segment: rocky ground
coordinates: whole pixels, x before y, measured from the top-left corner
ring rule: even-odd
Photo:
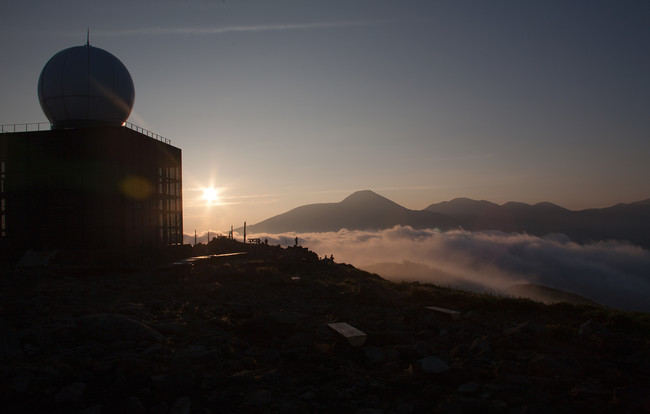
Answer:
[[[284,248],[252,245],[247,255],[205,259],[175,265],[118,267],[58,266],[35,269],[0,268],[0,411],[7,413],[283,413],[601,413],[650,413],[650,316],[568,304],[544,305],[532,301],[497,298],[413,283],[395,284],[347,265],[321,259],[305,248]],[[346,322],[368,334],[364,346],[353,347],[327,326],[335,322]],[[457,320],[425,308],[430,305],[461,311]]]

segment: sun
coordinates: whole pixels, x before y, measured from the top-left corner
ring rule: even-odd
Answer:
[[[215,204],[218,202],[219,198],[219,193],[218,189],[212,187],[208,187],[203,189],[203,193],[202,198],[204,200],[209,204]]]

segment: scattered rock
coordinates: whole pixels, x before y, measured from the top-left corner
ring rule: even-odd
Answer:
[[[464,394],[473,393],[477,392],[480,388],[479,384],[475,382],[468,382],[461,385],[457,388],[457,391]]]
[[[174,403],[169,412],[169,414],[189,414],[192,405],[192,401],[187,397],[181,397],[176,399]]]
[[[401,403],[397,406],[396,410],[396,414],[410,414],[414,412],[414,405],[411,403]]]
[[[526,322],[521,323],[509,328],[506,328],[503,332],[508,335],[518,334],[539,335],[544,333],[546,329],[543,325],[534,322],[528,321],[524,321]]]
[[[273,321],[279,324],[286,325],[295,325],[299,319],[298,315],[292,312],[284,311],[280,311],[276,312],[271,312],[269,316],[270,316]]]
[[[255,390],[248,394],[245,401],[248,404],[256,406],[265,406],[271,403],[273,399],[273,395],[270,390],[264,389],[258,389],[260,390]]]
[[[490,346],[486,340],[486,337],[479,337],[474,340],[470,347],[470,351],[474,354],[477,355],[485,352],[489,352],[491,350]]]
[[[582,339],[586,338],[591,335],[596,334],[601,334],[606,332],[606,328],[602,325],[596,322],[591,319],[581,324],[578,330],[578,336]]]
[[[104,407],[100,404],[95,404],[93,405],[85,408],[78,413],[80,414],[102,414],[103,408]]]
[[[446,363],[437,357],[431,356],[432,357],[427,357],[420,360],[420,366],[423,372],[430,373],[440,373],[448,371],[451,368]]]
[[[280,412],[303,414],[314,412],[390,413],[409,414],[421,412],[650,412],[650,392],[647,386],[650,327],[643,316],[608,314],[609,310],[567,306],[562,307],[528,303],[521,307],[511,300],[462,293],[425,284],[393,284],[345,265],[321,261],[301,261],[301,249],[294,249],[290,259],[281,248],[262,254],[267,247],[257,246],[261,255],[252,258],[195,260],[185,275],[169,269],[111,271],[67,268],[20,269],[20,276],[0,277],[0,384],[3,412],[67,412],[98,414],[110,412],[168,414],[223,412]],[[340,321],[347,321],[369,333],[362,347],[349,347],[328,325]],[[424,308],[432,302],[453,309],[472,309],[459,319],[442,318]],[[291,275],[300,275],[300,283],[289,283]]]
[[[138,397],[132,396],[127,400],[125,410],[125,414],[147,414],[147,410],[146,408]]]
[[[18,393],[22,393],[26,392],[30,384],[34,377],[31,371],[26,370],[22,368],[11,381],[12,388]]]
[[[164,341],[164,337],[154,329],[141,322],[135,320],[120,314],[94,314],[84,316],[77,318],[76,323],[85,334],[94,339],[110,342],[125,340],[137,341],[160,342]]]
[[[83,396],[86,389],[86,383],[74,383],[60,389],[54,396],[54,401],[59,404],[76,404],[80,402]]]
[[[564,375],[570,367],[567,365],[567,361],[560,361],[554,356],[542,354],[537,354],[529,364],[529,366],[535,375],[550,377],[557,375]]]
[[[165,403],[165,402],[161,402],[156,404],[150,409],[150,414],[169,414],[170,409],[169,408],[168,404]]]
[[[384,355],[383,351],[379,348],[371,346],[365,346],[363,350],[367,363],[371,365],[376,365],[380,364],[384,362]]]
[[[0,319],[0,358],[12,357],[21,354],[22,352],[19,340],[17,335],[14,329],[9,326]]]

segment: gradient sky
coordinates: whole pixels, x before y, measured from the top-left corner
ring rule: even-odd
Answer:
[[[47,121],[40,108],[35,90],[41,69],[52,55],[65,48],[86,43],[86,28],[90,26],[90,43],[117,56],[127,66],[135,82],[135,105],[129,121],[171,139],[183,152],[185,232],[228,229],[245,221],[252,224],[303,204],[339,201],[354,191],[369,188],[413,210],[459,196],[504,203],[511,200],[532,203],[548,201],[576,210],[650,198],[650,1],[383,1],[379,0],[195,1],[2,1],[0,33],[0,120],[2,124]],[[201,198],[205,187],[218,187],[219,201],[210,203]]]

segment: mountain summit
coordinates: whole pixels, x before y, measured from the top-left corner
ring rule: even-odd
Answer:
[[[405,208],[389,199],[378,194],[370,190],[362,190],[353,193],[340,202],[339,204],[351,207],[361,207],[365,208],[371,206],[382,208],[390,208],[403,209]]]
[[[407,225],[417,228],[438,228],[445,230],[457,226],[457,221],[443,214],[433,212],[410,210],[370,190],[363,190],[352,194],[340,202],[336,203],[323,203],[301,206],[248,227],[249,233],[320,232],[338,231],[342,229],[357,230],[378,230],[392,227],[398,225]]]

